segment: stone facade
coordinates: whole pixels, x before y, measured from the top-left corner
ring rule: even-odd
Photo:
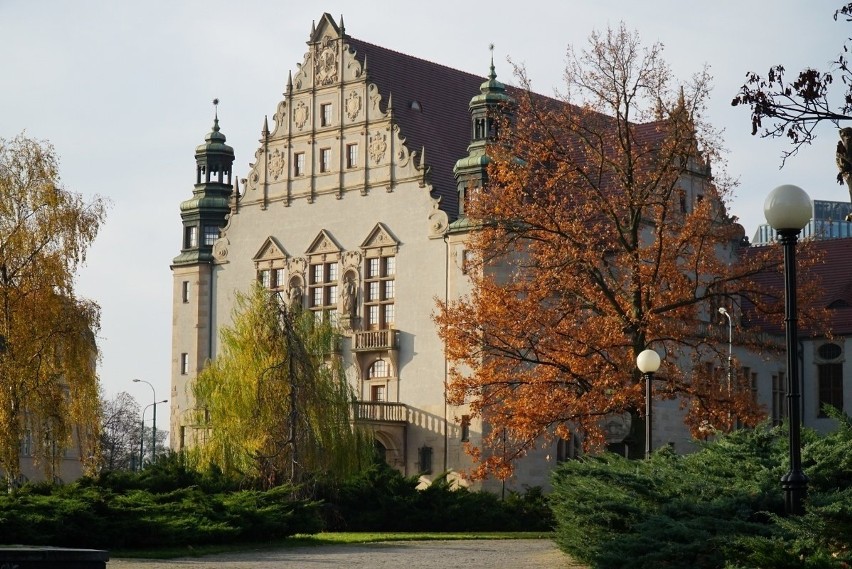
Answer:
[[[183,248],[174,262],[171,427],[173,449],[193,445],[194,402],[190,383],[208,359],[220,352],[217,330],[230,322],[234,290],[246,291],[256,280],[321,318],[335,318],[345,332],[340,351],[357,398],[356,420],[370,426],[389,463],[407,475],[421,474],[424,482],[445,471],[459,472],[471,467],[463,443],[477,443],[485,426],[469,419],[467,409],[446,405],[444,387],[449,365],[431,317],[439,300],[457,298],[469,291],[465,262],[468,227],[459,208],[466,188],[483,181],[488,161],[483,149],[487,123],[477,123],[477,112],[506,96],[492,69],[488,79],[467,74],[354,39],[326,13],[312,29],[305,58],[288,81],[284,97],[265,126],[247,175],[239,183],[231,172],[234,156],[217,124],[195,154],[199,169],[192,198],[182,203]],[[555,462],[577,452],[578,441],[559,441],[522,459],[506,488],[521,489],[526,485],[548,485],[548,475]],[[693,448],[676,401],[655,402],[653,447],[671,443],[680,452]],[[740,365],[754,371],[760,399],[772,404],[771,370],[783,370],[783,362],[737,353]],[[625,438],[630,418],[612,417],[607,427],[614,444]],[[484,482],[484,488],[500,491],[500,481]],[[686,179],[684,186],[691,194],[697,186]]]

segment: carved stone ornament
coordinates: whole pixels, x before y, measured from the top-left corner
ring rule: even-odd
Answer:
[[[309,112],[308,108],[304,102],[300,101],[296,106],[294,110],[293,119],[296,126],[299,130],[303,129],[307,121],[309,116]]]
[[[603,423],[604,433],[608,444],[622,443],[630,432],[632,420],[631,416],[628,411],[620,415],[612,415],[607,417]]]
[[[344,271],[351,268],[356,270],[360,266],[362,257],[360,253],[356,251],[348,251],[342,254],[342,264]]]
[[[305,258],[298,257],[300,258],[291,258],[286,261],[287,268],[290,275],[299,275],[303,274],[307,267],[307,262]]]
[[[213,255],[217,261],[222,261],[226,259],[229,252],[228,248],[229,242],[226,238],[220,238],[214,243],[213,250]]]
[[[315,63],[316,73],[316,81],[317,85],[322,86],[331,84],[337,81],[338,75],[337,48],[337,43],[331,40],[330,36],[325,36],[319,46],[317,47]]]
[[[378,165],[384,158],[387,148],[386,135],[377,130],[370,138],[369,147],[370,158]]]
[[[279,149],[275,149],[270,155],[269,164],[269,172],[273,179],[278,179],[283,174],[285,166],[285,156]]]
[[[345,103],[345,107],[347,115],[350,120],[355,120],[360,112],[361,106],[361,98],[356,91],[351,91]]]

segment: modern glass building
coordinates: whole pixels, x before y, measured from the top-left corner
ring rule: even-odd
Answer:
[[[812,220],[802,229],[801,238],[813,237],[819,239],[832,239],[852,237],[852,222],[845,221],[847,215],[852,213],[852,203],[836,201],[813,200],[814,210]],[[758,228],[752,241],[752,245],[765,245],[775,241],[775,231],[767,224],[762,224]]]

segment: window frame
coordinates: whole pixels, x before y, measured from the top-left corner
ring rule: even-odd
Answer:
[[[319,169],[320,173],[327,173],[331,171],[331,147],[325,147],[319,149]]]
[[[346,145],[346,165],[347,169],[352,169],[357,168],[358,164],[358,143],[350,143]]]

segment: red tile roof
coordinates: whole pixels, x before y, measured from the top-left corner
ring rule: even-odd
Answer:
[[[431,166],[430,176],[435,196],[441,199],[440,208],[449,214],[451,222],[458,216],[458,198],[456,184],[453,174],[453,166],[458,159],[467,156],[467,147],[471,140],[471,120],[468,106],[472,97],[479,93],[479,85],[487,79],[388,49],[348,36],[347,41],[362,65],[366,56],[367,76],[379,89],[385,103],[392,97],[393,113],[408,148],[419,153],[426,147],[426,163]],[[411,107],[413,102],[419,103],[419,110]]]

